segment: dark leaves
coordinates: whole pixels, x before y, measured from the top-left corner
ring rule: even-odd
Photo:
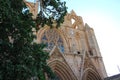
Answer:
[[[40,5],[41,9],[38,15],[36,21],[36,23],[39,27],[39,25],[43,27],[45,24],[51,27],[53,27],[52,23],[53,25],[55,21],[57,23],[56,27],[60,27],[60,24],[63,23],[64,19],[65,14],[66,16],[67,11],[67,7],[64,5],[67,3],[63,2],[59,1],[61,0],[42,0],[42,5]]]
[[[58,0],[42,0],[44,5],[43,6],[43,11],[42,11],[39,13],[37,18],[35,22],[32,18],[32,15],[29,11],[26,6],[23,0],[0,0],[0,80],[25,80],[35,77],[39,78],[41,80],[45,80],[45,73],[49,74],[48,75],[48,76],[53,77],[52,75],[53,73],[49,67],[48,66],[46,61],[49,57],[47,52],[43,51],[43,48],[46,46],[42,44],[37,44],[33,43],[33,40],[35,37],[32,30],[34,28],[36,28],[35,24],[43,26],[46,24],[50,26],[52,26],[53,22],[55,21],[58,23],[57,26],[60,26],[60,23],[63,22],[64,19],[63,18],[66,13],[66,8],[64,3],[62,3]],[[49,15],[46,14],[51,14]],[[47,10],[48,12],[46,12]],[[52,17],[51,15],[52,13]],[[24,10],[25,9],[27,10]],[[49,11],[48,10],[49,8]]]

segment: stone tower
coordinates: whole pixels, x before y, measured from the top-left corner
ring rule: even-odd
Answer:
[[[36,34],[37,38],[37,43],[45,43],[47,46],[48,47],[44,49],[49,52],[50,59],[48,60],[48,64],[56,74],[56,79],[54,80],[102,80],[107,76],[106,72],[102,58],[97,42],[94,31],[91,27],[87,24],[84,25],[82,18],[82,17],[76,15],[74,11],[72,9],[71,13],[69,13],[65,16],[65,20],[63,24],[61,24],[61,27],[57,29],[55,28],[50,29],[47,25],[39,30]],[[34,9],[38,6],[38,3],[36,3],[33,8],[29,8],[32,9],[29,11],[32,11],[33,10],[35,11],[31,12],[34,13],[34,18],[35,18],[37,10],[35,10]],[[28,7],[33,4],[27,2]],[[49,79],[48,77],[47,79]]]

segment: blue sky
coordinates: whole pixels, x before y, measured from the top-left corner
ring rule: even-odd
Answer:
[[[100,49],[101,53],[103,57],[104,62],[107,72],[108,76],[114,75],[120,73],[120,69],[117,67],[120,67],[120,46],[119,48],[120,42],[120,0],[65,0],[67,4],[68,8],[68,12],[69,12],[73,9],[75,11],[78,16],[82,16],[84,23],[88,23],[88,25],[94,29]]]

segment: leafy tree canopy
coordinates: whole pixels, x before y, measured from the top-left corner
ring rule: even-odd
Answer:
[[[58,25],[60,25],[60,21],[63,22],[63,16],[64,16],[66,12],[66,8],[65,8],[65,13],[63,12],[64,10],[58,9],[63,6],[59,6],[59,4],[65,4],[60,2],[59,0],[42,0],[41,8],[40,12],[35,20],[32,19],[32,14],[27,10],[23,12],[23,9],[27,8],[23,0],[0,0],[0,80],[26,80],[32,78],[38,78],[41,80],[45,80],[45,73],[47,73],[49,77],[55,77],[52,75],[53,73],[48,66],[46,62],[46,61],[49,57],[47,52],[43,51],[43,48],[46,46],[42,44],[37,44],[33,42],[33,40],[35,37],[32,30],[34,28],[36,28],[35,24],[43,26],[44,24],[51,25],[52,23],[53,20],[52,19],[56,20],[58,23]],[[54,6],[49,8],[54,8],[53,12],[55,12],[54,16],[45,16],[45,12],[49,6]],[[44,20],[46,22],[41,22]],[[50,23],[51,21],[51,24]]]
[[[62,2],[59,0],[39,0],[40,4],[40,11],[37,17],[36,21],[38,25],[44,26],[44,24],[46,24],[51,27],[54,27],[52,25],[54,22],[54,20],[57,24],[56,28],[57,27],[61,26],[60,25],[60,23],[64,22],[64,16],[66,15],[67,11],[67,7],[65,6],[66,2]]]

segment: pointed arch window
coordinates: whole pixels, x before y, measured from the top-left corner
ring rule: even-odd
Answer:
[[[50,29],[46,30],[43,34],[41,38],[41,43],[43,43],[47,45],[47,49],[50,50],[52,50],[54,46],[57,46],[62,53],[64,52],[64,48],[63,39],[62,39],[60,34],[58,33],[56,29]]]

